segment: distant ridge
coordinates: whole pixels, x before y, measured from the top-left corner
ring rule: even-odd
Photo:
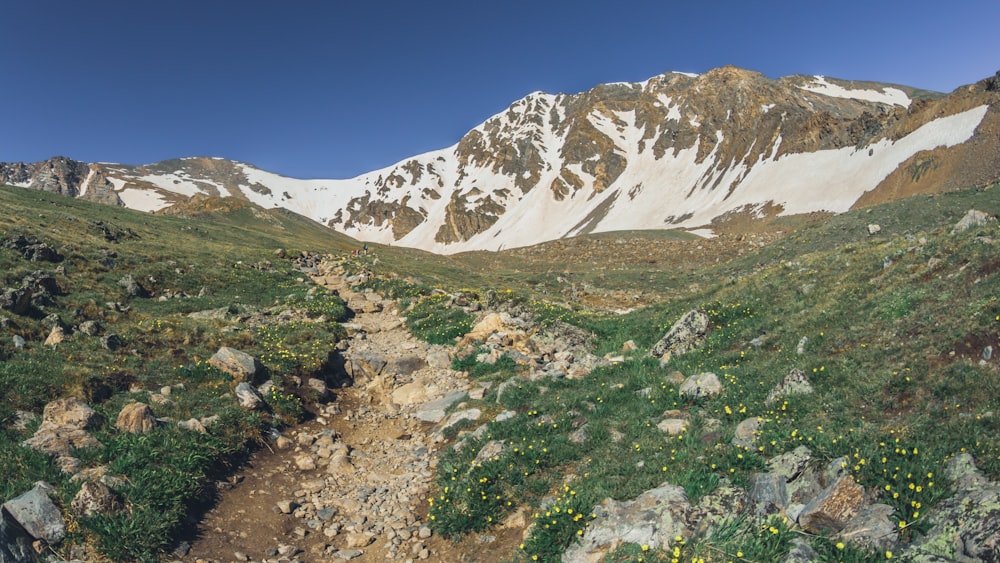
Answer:
[[[821,211],[838,212],[918,193],[939,192],[1000,179],[1000,74],[944,95],[897,85],[849,81],[817,76],[789,76],[773,80],[759,73],[728,66],[699,75],[667,73],[642,82],[606,84],[578,94],[531,93],[466,134],[457,143],[351,179],[297,180],[260,170],[248,164],[215,158],[185,158],[144,165],[81,163],[60,156],[37,164],[0,163],[0,182],[149,211],[159,210],[199,194],[246,199],[266,208],[284,207],[358,239],[418,248],[442,254],[519,247],[581,234],[619,230],[678,228],[709,235],[714,221],[739,214],[753,217]]]

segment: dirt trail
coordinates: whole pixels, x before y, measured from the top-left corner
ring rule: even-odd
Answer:
[[[199,563],[239,561],[276,562],[421,560],[444,561],[498,561],[518,542],[521,534],[510,531],[494,536],[468,538],[460,544],[439,537],[426,526],[426,501],[441,443],[433,425],[413,416],[424,403],[471,387],[465,377],[443,365],[447,349],[425,345],[408,334],[394,304],[374,294],[355,294],[338,274],[330,274],[314,278],[319,284],[338,291],[357,316],[347,326],[353,331],[345,357],[356,357],[354,386],[336,390],[337,398],[320,409],[315,419],[288,431],[271,449],[262,449],[222,489],[218,503],[198,524],[199,536],[184,555],[177,554],[178,561]]]

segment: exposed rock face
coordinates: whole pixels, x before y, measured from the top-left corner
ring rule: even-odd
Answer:
[[[4,508],[0,506],[0,563],[32,563],[38,560],[37,555],[32,546],[32,538],[9,512]]]

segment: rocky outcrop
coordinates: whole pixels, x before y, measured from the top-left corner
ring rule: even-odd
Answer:
[[[99,426],[101,417],[83,401],[75,398],[58,399],[48,404],[43,411],[43,422],[33,436],[24,442],[24,445],[45,453],[58,456],[68,456],[73,449],[99,446],[100,442],[86,431]]]

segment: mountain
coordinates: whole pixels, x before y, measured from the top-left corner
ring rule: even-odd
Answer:
[[[0,181],[148,211],[163,209],[197,194],[241,197],[265,207],[285,207],[361,240],[418,248],[442,254],[519,247],[576,235],[630,229],[687,229],[704,235],[736,216],[762,217],[823,211],[837,212],[911,195],[984,184],[1000,177],[1000,74],[944,95],[896,85],[809,76],[775,78],[733,67],[724,67],[699,75],[667,73],[642,82],[604,84],[577,95],[532,93],[469,132],[452,147],[426,153],[352,179],[300,180],[280,176],[243,163],[213,158],[185,158],[141,166],[79,163],[62,157],[35,164],[0,164]]]

